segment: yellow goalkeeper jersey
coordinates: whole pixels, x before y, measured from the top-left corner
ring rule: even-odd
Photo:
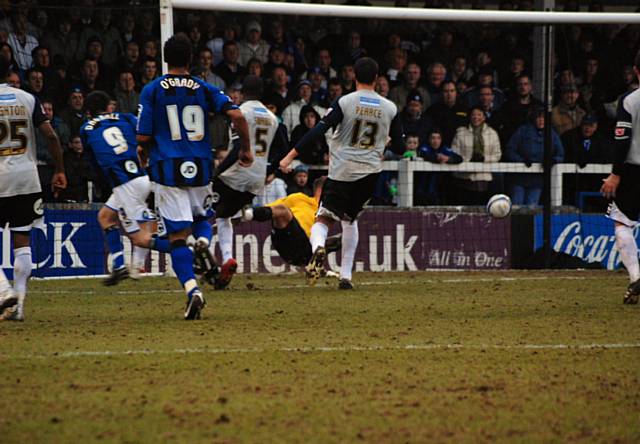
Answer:
[[[289,208],[308,237],[310,236],[311,228],[314,222],[316,213],[318,209],[318,203],[315,198],[310,197],[303,193],[294,193],[285,197],[272,202],[266,205],[271,207],[279,205],[283,205]]]

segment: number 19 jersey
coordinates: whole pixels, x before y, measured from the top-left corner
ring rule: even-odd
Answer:
[[[10,87],[6,84],[0,84],[0,197],[5,197],[36,193],[41,191],[36,162],[35,128],[47,119],[37,98],[22,90]]]
[[[208,114],[212,112],[221,113],[237,108],[230,99],[215,87],[197,78],[186,75],[167,74],[145,86],[140,96],[137,134],[153,136],[154,144],[150,151],[149,173],[153,181],[168,186],[202,186],[210,183],[212,151],[208,121]]]

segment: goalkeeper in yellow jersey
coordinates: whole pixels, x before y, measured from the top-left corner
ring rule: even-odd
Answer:
[[[273,246],[283,260],[293,266],[306,266],[311,258],[312,254],[311,245],[309,239],[310,233],[318,208],[323,186],[326,180],[325,175],[315,180],[313,184],[314,197],[310,197],[302,193],[295,193],[279,199],[261,207],[245,208],[242,213],[242,220],[247,221],[251,220],[260,222],[271,221],[272,225],[271,237]],[[327,239],[326,247],[328,252],[340,250],[340,236],[335,236]]]

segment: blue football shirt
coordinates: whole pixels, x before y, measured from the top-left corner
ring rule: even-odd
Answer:
[[[137,119],[134,115],[121,113],[108,113],[86,120],[81,127],[80,134],[84,148],[102,172],[112,187],[120,185],[138,177],[146,175],[145,171],[140,167],[137,155],[136,131]]]
[[[137,134],[152,136],[153,142],[149,157],[149,173],[153,181],[168,186],[201,186],[209,183],[211,173],[212,153],[208,120],[208,113],[223,113],[231,109],[237,109],[229,97],[213,86],[200,79],[185,75],[177,75],[167,74],[146,85],[140,94]]]

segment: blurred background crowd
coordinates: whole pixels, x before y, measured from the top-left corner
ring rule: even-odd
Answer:
[[[403,152],[386,151],[385,158],[441,163],[518,161],[526,166],[542,161],[543,127],[552,124],[554,162],[573,162],[580,168],[593,163],[610,163],[612,151],[612,129],[619,97],[639,86],[631,65],[640,45],[640,27],[629,25],[566,25],[555,27],[554,100],[551,122],[545,122],[543,104],[534,94],[533,26],[443,22],[408,22],[222,13],[177,10],[174,19],[176,32],[184,32],[193,43],[194,59],[191,73],[222,89],[239,104],[242,99],[240,89],[243,76],[253,74],[264,78],[263,102],[278,116],[292,146],[315,125],[332,102],[355,89],[353,63],[365,55],[377,60],[381,69],[375,90],[398,105],[407,138]],[[92,197],[99,202],[109,194],[86,160],[78,133],[83,119],[84,97],[93,90],[104,90],[112,96],[114,110],[136,114],[140,89],[162,74],[158,2],[132,1],[122,5],[100,0],[83,0],[70,6],[47,1],[0,2],[0,56],[11,60],[12,70],[7,83],[38,96],[63,144],[70,186],[58,200],[84,202],[89,198],[88,181],[95,184]],[[542,178],[534,174],[457,173],[416,173],[414,201],[417,205],[484,204],[488,195],[501,191],[510,195],[516,204],[539,205]],[[318,172],[307,167],[328,163],[328,147],[325,140],[308,149],[292,176],[276,178],[258,199],[269,200],[296,191],[311,193],[310,184]],[[489,6],[505,10],[532,10],[533,2],[526,0],[462,3],[431,0],[410,6],[484,8]],[[226,123],[221,117],[211,117],[212,145],[217,161],[226,154],[228,142]],[[374,204],[393,205],[397,198],[397,180],[390,171],[382,174]],[[578,177],[565,187],[565,201],[575,203],[580,192],[597,190],[598,177]],[[44,139],[38,142],[38,162],[42,182],[47,184],[53,170]],[[603,2],[564,1],[560,8],[569,11],[606,11]],[[345,4],[369,5],[366,1],[349,1]],[[408,1],[395,1],[397,7],[408,6]]]

